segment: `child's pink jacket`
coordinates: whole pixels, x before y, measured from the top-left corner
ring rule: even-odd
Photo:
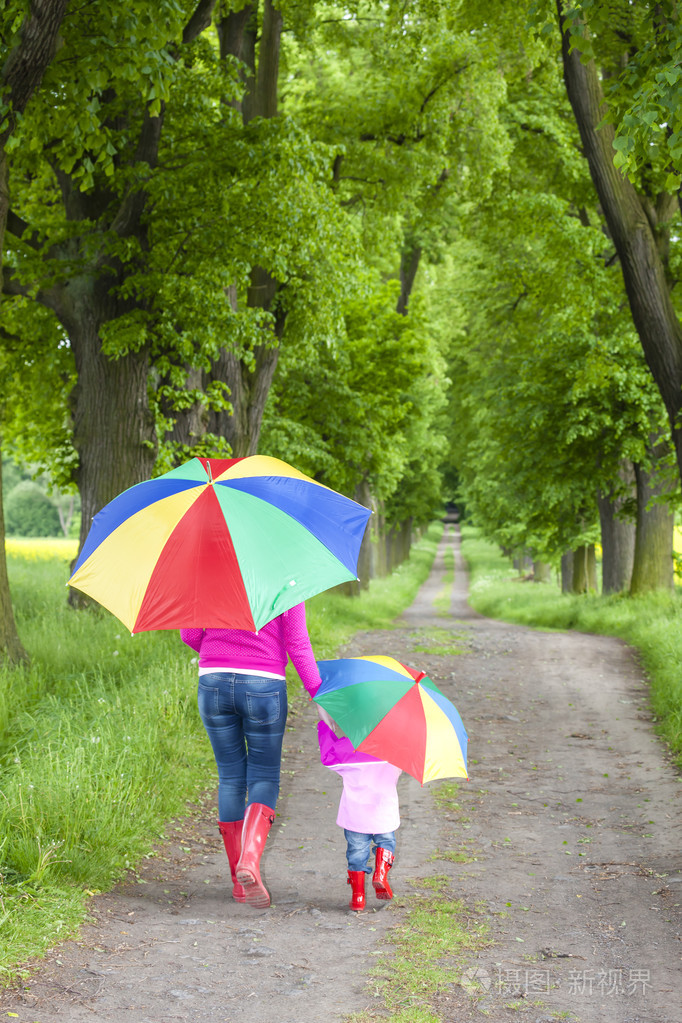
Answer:
[[[366,754],[356,751],[348,738],[338,738],[326,722],[320,721],[317,726],[321,763],[340,775],[344,784],[336,824],[345,829],[366,834],[379,834],[395,831],[400,823],[399,805],[396,784],[401,772],[399,768]]]

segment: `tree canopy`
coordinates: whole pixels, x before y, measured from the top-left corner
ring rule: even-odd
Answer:
[[[506,547],[524,547],[549,560],[597,535],[599,496],[624,497],[623,462],[665,474],[671,443],[681,469],[682,332],[677,313],[682,119],[678,94],[680,33],[675,3],[596,0],[472,3],[291,0],[176,0],[47,5],[16,0],[2,11],[2,219],[4,224],[1,368],[16,399],[3,405],[4,441],[16,458],[49,471],[57,487],[78,487],[83,509],[82,543],[92,515],[119,491],[198,452],[241,455],[258,450],[282,456],[330,486],[378,503],[388,524],[423,523],[454,499]]]

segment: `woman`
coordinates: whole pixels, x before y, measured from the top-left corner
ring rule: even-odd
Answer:
[[[289,656],[309,694],[314,695],[321,681],[307,631],[304,604],[299,604],[271,621],[257,632],[226,629],[181,629],[181,639],[199,654],[198,702],[200,715],[212,745],[219,776],[219,829],[222,835],[232,875],[234,900],[261,908],[269,906],[271,898],[260,877],[260,858],[272,823],[279,790],[282,741],[287,717],[286,664]]]

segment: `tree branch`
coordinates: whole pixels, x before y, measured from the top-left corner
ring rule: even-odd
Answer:
[[[4,145],[16,126],[17,116],[23,112],[31,96],[40,83],[44,73],[56,51],[59,30],[66,11],[68,0],[32,0],[29,13],[25,18],[19,31],[19,42],[10,52],[0,72],[0,81],[4,101],[10,105],[6,128],[0,135],[0,145]]]
[[[155,115],[150,114],[148,105],[139,135],[135,157],[136,161],[146,163],[152,170],[157,163],[166,105],[162,103],[159,114]],[[146,187],[143,185],[125,196],[112,222],[111,229],[121,237],[132,236],[139,229],[141,217],[147,200]],[[195,40],[210,24],[216,0],[200,0],[183,31],[182,43],[186,45]]]
[[[451,78],[467,69],[470,64],[467,63],[454,67],[451,73],[435,84],[424,97],[420,105],[417,116],[423,114],[429,102],[438,92]],[[426,137],[426,133],[422,131],[417,131],[413,134],[403,132],[397,135],[387,134],[382,137],[396,145],[403,145],[407,142],[418,142],[422,140]],[[380,136],[373,133],[364,133],[359,136],[359,141],[378,141]]]
[[[454,68],[450,75],[446,76],[443,80],[435,84],[433,87],[425,97],[419,109],[419,114],[423,113],[428,103],[443,86],[452,78],[461,73],[469,67],[469,63],[465,63]]]
[[[0,340],[1,338],[7,351],[18,350],[20,346],[24,344],[24,340],[20,336],[8,331],[0,324]]]
[[[182,39],[182,43],[186,45],[192,42],[210,25],[216,0],[199,0],[198,4],[183,31]]]
[[[39,241],[38,233],[34,230],[20,216],[16,214],[10,209],[7,214],[7,222],[6,227],[9,232],[35,250],[40,251],[41,247]]]
[[[14,277],[15,269],[4,264],[2,270],[2,293],[9,296],[21,296],[34,298],[43,305],[51,309],[58,314],[58,286],[52,289],[44,290],[39,290],[36,294],[29,285],[22,284]]]
[[[28,296],[30,292],[29,286],[20,284],[14,277],[14,268],[9,267],[5,264],[3,267],[3,276],[2,289],[4,294],[14,296]]]

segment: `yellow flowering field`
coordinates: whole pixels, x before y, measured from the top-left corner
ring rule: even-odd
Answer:
[[[78,540],[71,538],[11,538],[6,538],[6,551],[8,555],[19,556],[31,561],[46,560],[56,558],[69,562],[75,557],[78,547]]]

